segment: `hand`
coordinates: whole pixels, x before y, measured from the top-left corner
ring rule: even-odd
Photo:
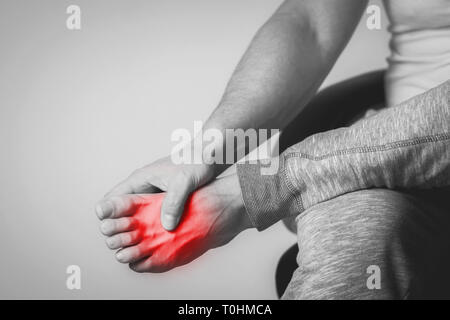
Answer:
[[[161,227],[159,216],[161,207],[165,194],[130,195],[114,196],[109,199],[111,211],[105,212],[100,228],[102,233],[109,237],[105,240],[110,249],[120,249],[115,256],[119,262],[130,264],[130,268],[138,272],[163,272],[187,263],[193,260],[211,248],[221,246],[227,243],[243,230],[250,228],[251,224],[244,207],[236,174],[224,178],[215,180],[208,185],[194,192],[187,202],[185,211],[178,227],[175,231],[170,232]]]
[[[186,200],[193,191],[215,178],[219,173],[218,166],[205,164],[191,165],[177,165],[173,163],[170,156],[157,160],[157,161],[149,165],[135,171],[126,179],[113,188],[96,206],[96,211],[99,218],[104,218],[106,213],[111,209],[108,199],[114,196],[129,194],[146,193],[152,193],[165,191],[166,195],[163,201],[161,211],[161,223],[166,230],[172,230],[176,228],[183,212]]]

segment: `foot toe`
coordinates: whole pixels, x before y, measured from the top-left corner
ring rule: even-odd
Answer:
[[[107,238],[106,241],[107,246],[111,249],[116,249],[126,247],[137,244],[141,239],[139,231],[135,230],[135,231],[120,233]]]
[[[136,227],[136,220],[133,218],[123,217],[125,218],[113,219],[107,219],[103,221],[100,225],[100,229],[101,233],[107,236],[111,236],[118,233],[134,230]]]
[[[146,258],[129,264],[130,269],[136,272],[141,273],[147,272],[150,273],[160,273],[168,271],[174,268],[175,267],[169,264],[165,264],[158,262],[158,260],[155,256],[151,256]]]
[[[150,257],[149,257],[142,260],[137,261],[129,264],[130,269],[134,271],[139,273],[150,272],[152,266]]]
[[[139,243],[138,245],[127,247],[120,250],[116,253],[116,258],[119,262],[124,263],[132,263],[140,260],[149,255],[149,254],[146,249],[142,245],[142,243]]]

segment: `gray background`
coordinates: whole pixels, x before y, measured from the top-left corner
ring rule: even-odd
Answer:
[[[242,298],[275,299],[274,271],[277,261],[284,250],[296,241],[279,223],[264,233],[246,231],[226,247],[210,251],[192,264],[164,274],[136,274],[115,261],[98,230],[98,222],[93,211],[94,204],[110,187],[135,169],[169,153],[171,147],[170,134],[176,128],[193,129],[193,121],[205,119],[215,106],[234,67],[256,30],[280,4],[281,0],[177,0],[154,1],[142,0],[52,0],[0,0],[0,175],[2,184],[0,190],[0,298]],[[356,34],[326,81],[329,84],[366,71],[384,67],[388,49],[387,19],[383,16],[381,31],[369,31],[365,26],[366,14]],[[66,7],[75,3],[82,8],[82,31],[69,31],[66,27]],[[71,264],[80,265],[82,272],[82,289],[70,291],[65,287],[66,267]]]

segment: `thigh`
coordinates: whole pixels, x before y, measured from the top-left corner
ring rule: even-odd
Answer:
[[[292,278],[283,298],[288,299],[390,299],[441,297],[447,293],[443,271],[448,266],[449,238],[449,215],[429,205],[417,197],[397,191],[382,189],[371,189],[346,194],[315,206],[302,213],[297,219],[297,231],[299,251],[297,262],[299,266]]]

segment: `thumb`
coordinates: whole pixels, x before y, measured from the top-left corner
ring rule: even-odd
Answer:
[[[161,223],[164,228],[169,231],[174,230],[177,226],[180,220],[184,210],[185,203],[191,192],[195,191],[196,185],[193,178],[185,173],[180,173],[173,180],[168,187],[167,192],[162,204],[161,211]]]

